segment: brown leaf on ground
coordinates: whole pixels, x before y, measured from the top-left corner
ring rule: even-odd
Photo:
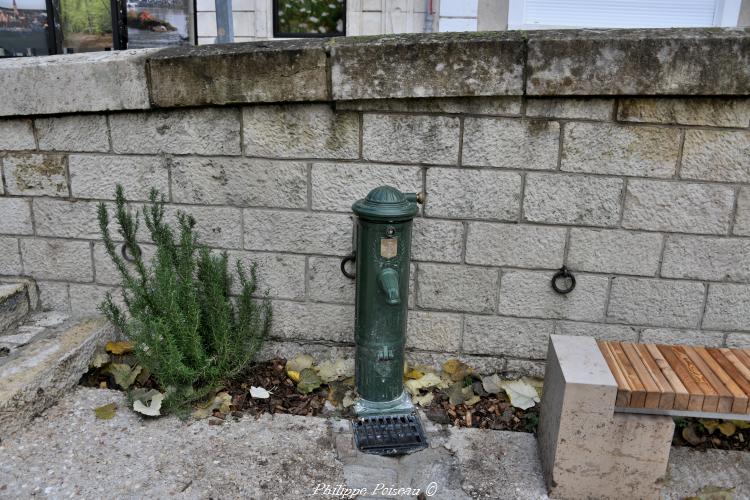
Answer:
[[[97,419],[106,420],[112,419],[116,413],[117,407],[116,403],[112,403],[106,404],[95,409],[94,410],[95,415]]]
[[[128,341],[119,341],[115,342],[107,342],[105,346],[105,350],[110,353],[116,355],[122,355],[130,353],[134,350],[134,346],[132,342]]]

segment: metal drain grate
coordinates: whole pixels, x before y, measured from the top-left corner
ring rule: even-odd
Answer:
[[[368,416],[359,418],[352,423],[355,440],[358,450],[367,453],[381,455],[405,455],[426,448],[428,444],[419,416],[414,413],[399,414]]]

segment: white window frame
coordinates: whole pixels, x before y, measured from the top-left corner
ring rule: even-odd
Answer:
[[[717,0],[712,27],[737,27],[742,0]],[[526,0],[509,0],[508,17],[508,30],[515,30],[553,29],[558,28],[577,28],[572,26],[539,25],[535,24],[524,24],[524,15]],[[580,26],[583,28],[591,26]]]

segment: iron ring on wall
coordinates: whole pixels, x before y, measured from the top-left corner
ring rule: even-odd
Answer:
[[[347,271],[346,268],[346,263],[350,261],[353,263],[356,259],[356,253],[351,253],[342,259],[340,267],[341,271],[347,278],[351,279],[355,279],[356,275]]]
[[[557,293],[562,294],[567,294],[574,290],[576,284],[576,280],[572,273],[564,266],[554,274],[551,280],[551,286]],[[558,281],[562,279],[569,279],[570,281],[569,286],[562,288],[558,286]]]
[[[141,251],[137,244],[136,245],[135,250],[136,248],[136,255],[131,255],[128,250],[127,246],[124,242],[121,246],[121,254],[124,259],[128,262],[134,262],[137,256],[140,255]]]

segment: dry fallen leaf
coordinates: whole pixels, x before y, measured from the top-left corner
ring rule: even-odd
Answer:
[[[354,374],[354,359],[342,359],[340,358],[335,360],[328,360],[321,363],[317,366],[313,367],[323,382],[327,383],[342,378],[346,378]]]
[[[144,415],[153,417],[161,415],[160,410],[164,396],[165,395],[154,389],[148,390],[141,388],[130,391],[130,395],[133,401],[133,410]]]
[[[446,386],[442,379],[433,373],[426,373],[424,376],[418,379],[411,380],[407,380],[404,384],[408,392],[413,396],[419,395],[419,389],[424,389],[432,387],[437,387],[442,388]]]
[[[492,394],[498,394],[502,389],[501,385],[503,381],[496,373],[490,376],[486,376],[482,377],[482,387],[487,393]]]
[[[90,366],[94,368],[100,368],[104,365],[110,361],[110,356],[105,352],[97,350],[94,354],[90,363]]]
[[[508,395],[512,406],[524,410],[533,407],[536,403],[540,402],[539,394],[533,386],[522,380],[517,380],[515,381],[505,381],[501,383],[501,386]]]
[[[193,413],[193,417],[197,419],[201,419],[209,417],[213,415],[214,410],[218,410],[221,414],[228,414],[231,409],[232,397],[226,392],[220,392],[208,403],[202,406],[199,406]]]
[[[252,398],[265,399],[266,399],[270,397],[270,392],[265,389],[261,387],[259,387],[251,386],[249,391]]]
[[[429,406],[432,402],[434,398],[434,395],[431,391],[426,394],[421,396],[414,396],[412,399],[414,403],[420,406],[425,407]]]
[[[459,381],[464,379],[468,375],[473,374],[473,369],[464,363],[457,359],[450,359],[444,363],[442,368],[444,373],[448,375],[452,381]]]
[[[297,385],[297,391],[303,394],[308,394],[321,386],[322,382],[321,378],[317,374],[313,369],[309,368],[300,371],[300,377],[299,381]]]
[[[114,417],[117,407],[116,403],[112,403],[106,404],[102,406],[95,409],[94,412],[97,419],[108,420]]]
[[[107,342],[105,346],[105,350],[115,355],[121,355],[130,353],[133,351],[134,347],[133,343],[129,341],[118,341],[116,342]]]
[[[719,430],[724,436],[729,437],[735,434],[737,429],[735,425],[732,421],[724,421],[717,426]]]
[[[135,381],[141,371],[142,367],[139,365],[132,367],[126,364],[114,363],[109,363],[103,371],[112,375],[116,383],[120,388],[125,389],[129,388]]]
[[[307,354],[300,354],[294,358],[287,361],[285,368],[287,372],[291,371],[300,372],[305,369],[311,368],[314,363],[314,358]]]

